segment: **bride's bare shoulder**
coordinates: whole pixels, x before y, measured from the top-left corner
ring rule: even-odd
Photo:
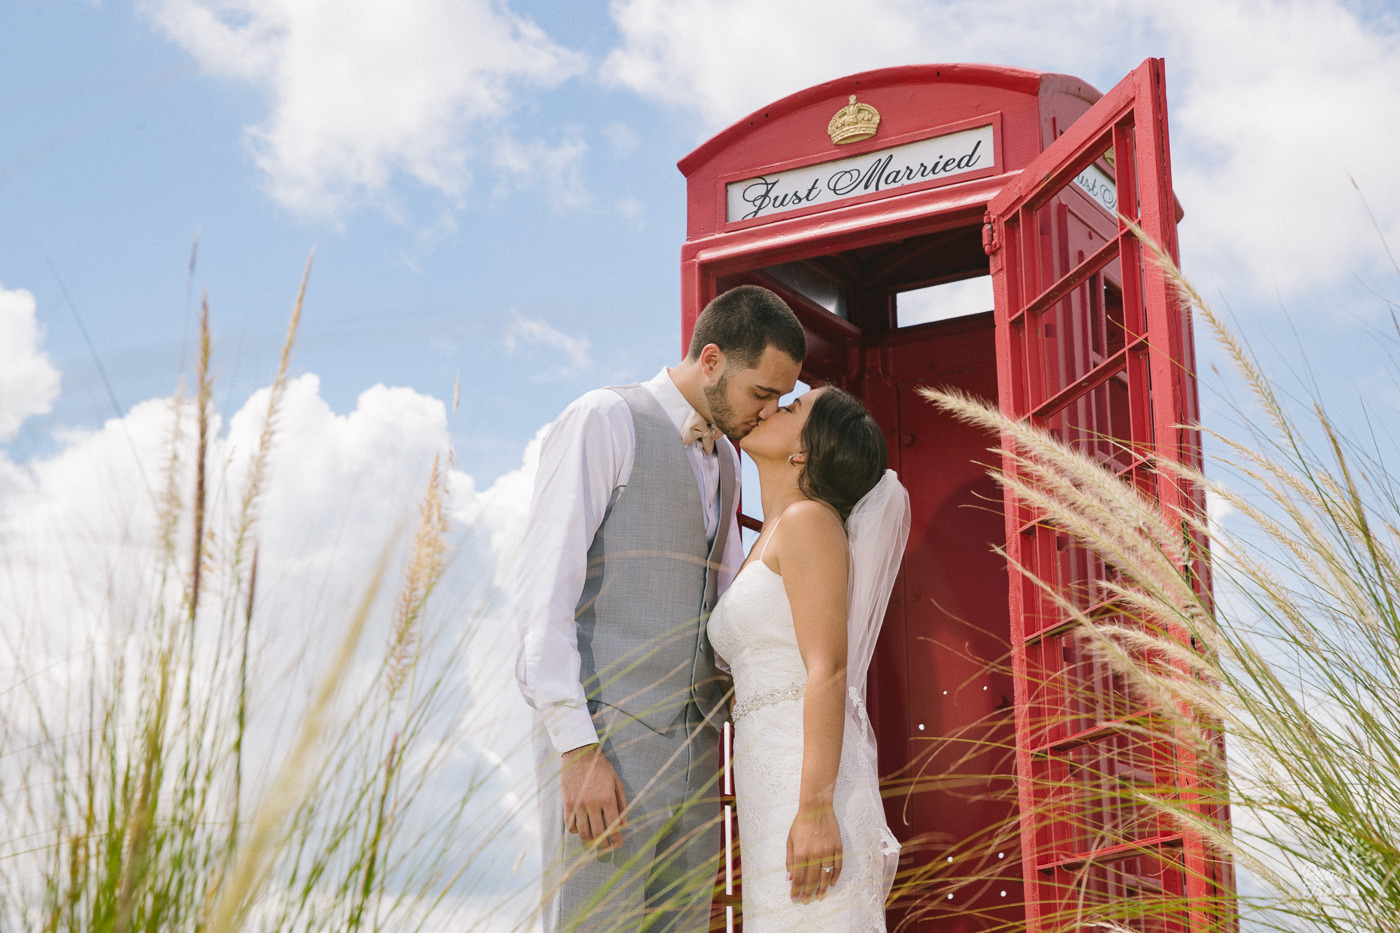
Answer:
[[[847,561],[847,540],[842,522],[835,511],[823,503],[813,500],[800,500],[787,506],[771,542],[773,546],[764,557],[770,568],[784,577],[785,585],[803,590],[821,591],[828,585],[834,586],[844,593]]]
[[[803,549],[824,545],[840,548],[844,548],[846,538],[843,524],[834,509],[822,502],[810,499],[802,499],[787,505],[782,514],[781,522],[776,530],[786,544],[796,543]]]

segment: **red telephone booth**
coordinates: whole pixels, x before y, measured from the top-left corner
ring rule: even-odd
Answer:
[[[1181,831],[1134,802],[1131,786],[1149,781],[1190,791],[1212,778],[1180,747],[1142,732],[1148,714],[1113,675],[1079,654],[1067,620],[994,547],[1088,608],[1104,570],[1090,553],[1011,508],[986,471],[990,438],[941,414],[915,393],[921,385],[956,386],[1043,426],[1157,497],[1167,512],[1199,508],[1190,491],[1161,487],[1149,464],[1157,453],[1196,461],[1195,435],[1177,426],[1196,420],[1191,322],[1118,214],[1128,216],[1175,255],[1177,212],[1171,188],[1162,61],[1148,60],[1105,95],[1072,77],[984,65],[913,65],[852,75],[795,93],[733,124],[679,162],[688,184],[688,225],[681,266],[683,332],[713,295],[742,282],[760,283],[784,295],[804,322],[810,346],[803,380],[839,384],[860,397],[886,430],[892,461],[910,492],[913,514],[909,545],[871,672],[869,690],[890,825],[905,844],[890,928],[934,932],[1082,929],[1086,916],[1117,916],[1137,931],[1232,930],[1230,865],[1216,860],[1198,833]],[[1203,817],[1224,822],[1225,810],[1203,806]]]

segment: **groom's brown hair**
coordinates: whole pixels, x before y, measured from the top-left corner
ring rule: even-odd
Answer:
[[[714,344],[738,367],[746,369],[756,367],[766,348],[772,345],[798,363],[802,362],[806,354],[806,339],[801,324],[784,300],[772,291],[757,285],[741,285],[720,294],[703,309],[696,322],[688,350],[687,359],[698,359],[705,345]]]

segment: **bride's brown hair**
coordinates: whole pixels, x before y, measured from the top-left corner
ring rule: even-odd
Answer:
[[[844,522],[854,505],[880,480],[887,465],[888,451],[883,432],[858,399],[835,386],[826,386],[812,401],[801,434],[801,443],[807,459],[798,477],[798,485],[804,495],[827,503],[837,510]]]

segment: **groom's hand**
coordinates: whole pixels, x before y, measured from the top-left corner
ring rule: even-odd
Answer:
[[[561,782],[565,827],[568,832],[578,834],[585,844],[597,843],[602,848],[620,849],[622,844],[621,827],[626,825],[625,812],[627,802],[623,786],[612,765],[602,752],[600,745],[595,743],[565,752],[562,756]]]

